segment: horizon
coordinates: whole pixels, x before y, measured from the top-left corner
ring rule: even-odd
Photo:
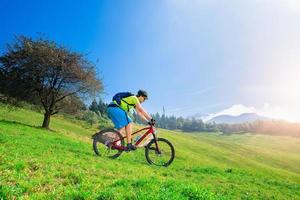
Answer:
[[[104,91],[101,95],[104,101],[109,102],[115,93],[125,91],[135,92],[139,89],[146,89],[149,94],[149,100],[143,105],[149,113],[162,113],[163,107],[166,114],[185,117],[194,116],[212,117],[223,114],[237,115],[250,111],[270,118],[286,120],[292,122],[300,122],[300,86],[298,82],[300,74],[300,2],[295,0],[230,1],[210,1],[206,0],[184,1],[171,0],[163,1],[139,1],[135,0],[118,2],[104,1],[91,1],[83,3],[79,1],[24,2],[4,0],[0,7],[0,16],[3,20],[3,25],[0,31],[0,52],[5,52],[5,44],[13,40],[14,35],[23,35],[35,38],[41,33],[51,40],[87,55],[87,58],[96,64],[99,77],[103,79]]]

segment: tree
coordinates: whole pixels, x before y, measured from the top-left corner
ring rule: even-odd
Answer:
[[[106,103],[100,98],[98,104],[98,109],[102,117],[107,117],[107,108],[108,104]]]
[[[156,123],[157,127],[161,127],[161,118],[159,113],[157,112],[156,114],[152,116],[156,121]]]
[[[92,63],[85,59],[84,55],[70,50],[57,44],[53,41],[41,38],[35,40],[24,36],[19,36],[12,44],[8,44],[6,53],[0,57],[0,93],[25,101],[36,104],[41,104],[45,111],[42,127],[49,129],[50,117],[61,110],[57,104],[69,96],[76,95],[85,95],[94,93],[102,90],[102,82],[96,78],[95,67]]]
[[[177,127],[177,120],[175,116],[172,116],[168,118],[168,128],[172,130],[176,129]]]
[[[177,129],[182,129],[184,122],[184,118],[183,117],[179,117],[178,119],[177,117]]]
[[[83,120],[84,120],[90,124],[91,126],[97,122],[98,118],[97,119],[97,114],[94,112],[89,110],[85,112],[83,116]]]
[[[192,121],[189,119],[185,119],[185,120],[182,126],[182,130],[188,132],[193,131],[192,126]]]
[[[167,127],[166,122],[166,118],[165,114],[163,114],[160,119],[160,127],[166,129]]]
[[[81,111],[82,111],[86,110],[86,107],[82,100],[77,96],[75,95],[71,95],[73,96],[68,96],[64,99],[61,101],[57,103],[56,107],[59,108],[60,111],[64,113],[70,114],[72,115],[77,114]]]
[[[89,110],[95,112],[98,116],[99,114],[98,105],[95,99],[94,99],[91,105],[89,106]]]

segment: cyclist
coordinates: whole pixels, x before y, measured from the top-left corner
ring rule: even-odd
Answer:
[[[127,92],[121,93],[117,93],[113,98],[113,100],[108,106],[107,112],[109,117],[113,122],[115,126],[116,129],[123,133],[126,132],[127,142],[126,152],[127,151],[136,150],[136,148],[132,143],[132,124],[133,120],[128,116],[128,112],[133,109],[135,109],[137,113],[142,119],[150,124],[154,122],[152,118],[145,110],[141,105],[144,101],[148,99],[148,95],[146,91],[142,90],[139,90],[136,95]]]

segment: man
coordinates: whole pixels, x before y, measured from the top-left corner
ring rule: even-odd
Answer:
[[[150,115],[146,112],[144,108],[142,108],[141,103],[148,99],[148,95],[146,91],[142,90],[138,90],[137,95],[133,95],[130,93],[120,93],[116,94],[113,98],[113,100],[108,106],[107,112],[109,117],[113,122],[115,126],[116,129],[123,133],[126,132],[127,142],[127,146],[126,151],[136,150],[136,148],[132,143],[132,119],[128,116],[128,112],[132,109],[135,109],[138,115],[145,121],[149,123],[153,122],[154,121]]]

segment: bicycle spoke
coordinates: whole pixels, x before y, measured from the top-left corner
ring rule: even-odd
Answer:
[[[114,130],[103,130],[96,135],[98,136],[94,138],[93,146],[94,150],[97,155],[102,156],[113,158],[117,158],[123,152],[117,149],[112,149],[110,144],[117,140],[121,139],[122,137],[119,133]],[[124,140],[121,140],[116,144],[122,146],[124,142]]]
[[[167,166],[173,161],[174,157],[174,149],[170,142],[169,142],[166,140],[161,138],[157,140],[158,148],[158,150],[155,143],[155,142],[150,143],[147,148],[146,151],[146,157],[147,161],[151,164],[162,166]]]

